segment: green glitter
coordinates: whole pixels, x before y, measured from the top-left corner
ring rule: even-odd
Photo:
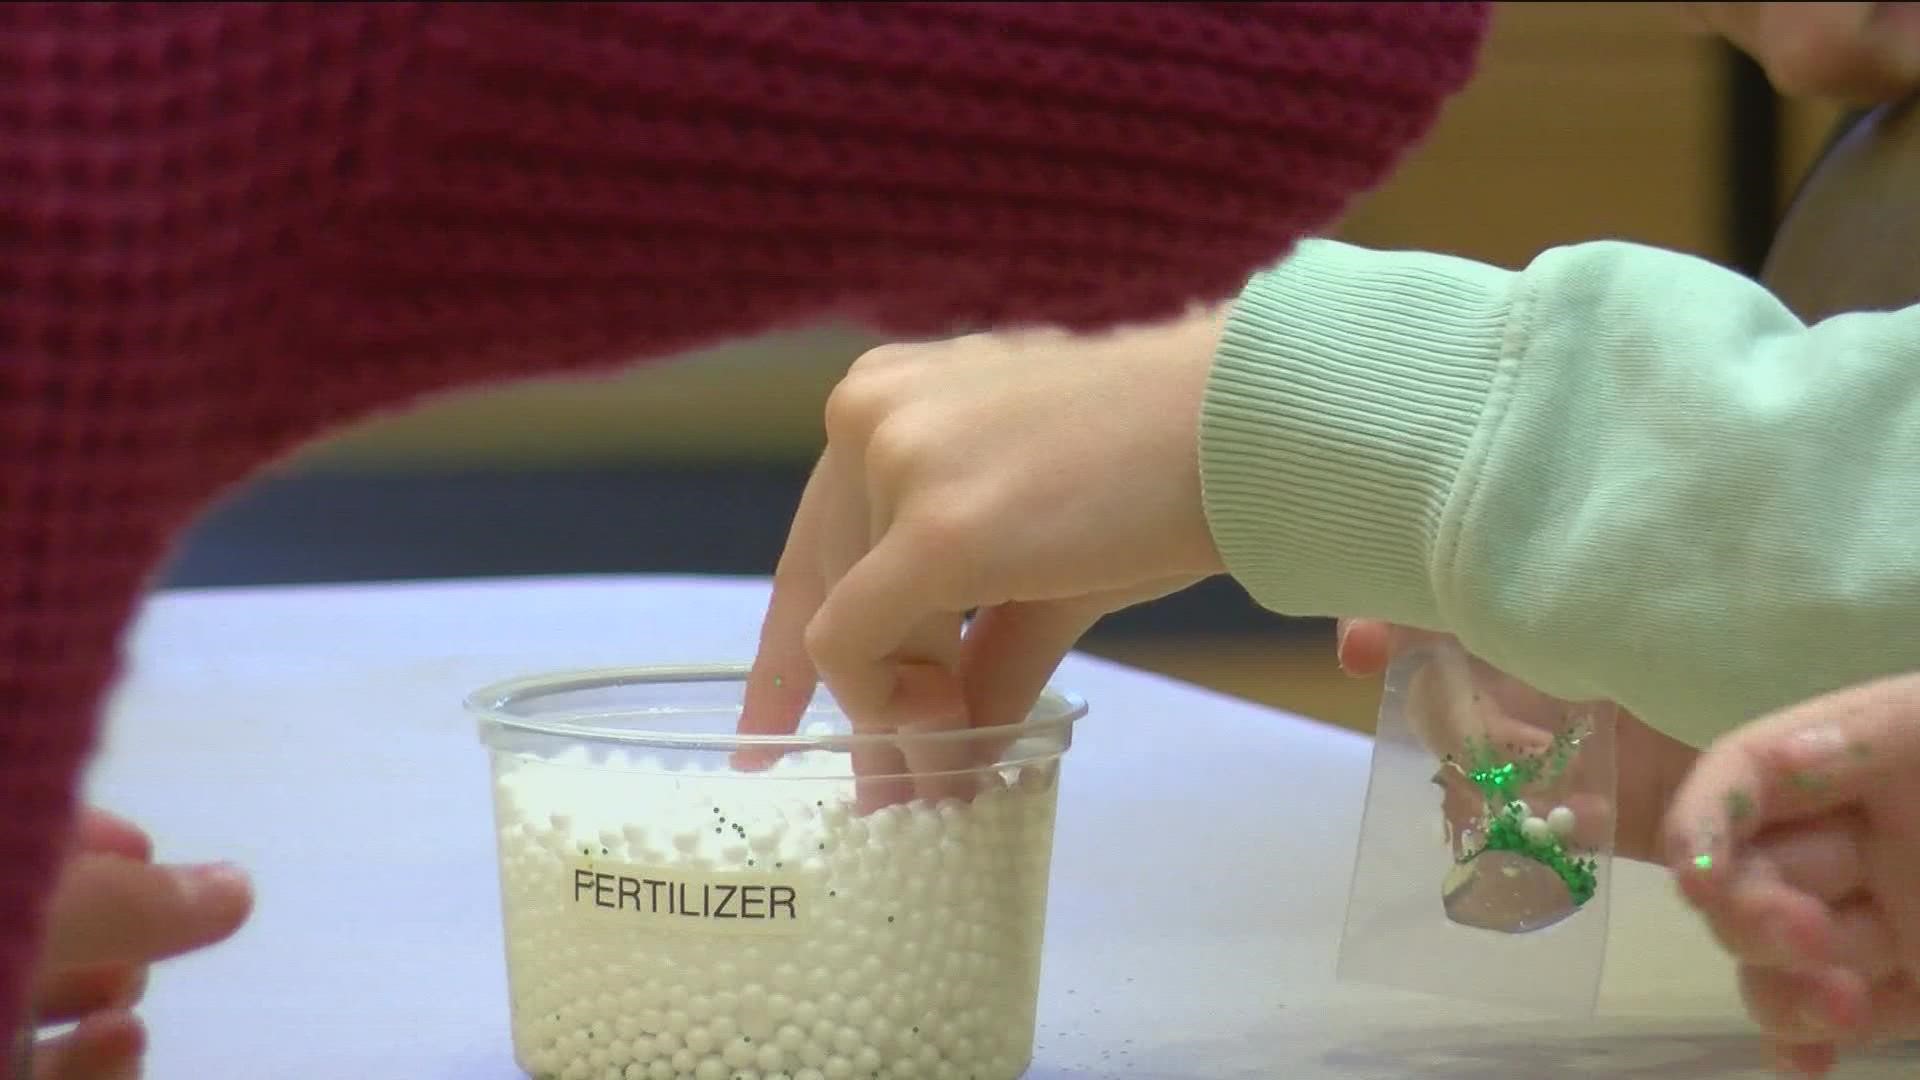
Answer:
[[[1536,757],[1501,761],[1491,741],[1468,740],[1464,747],[1471,767],[1461,770],[1481,792],[1488,807],[1485,844],[1459,861],[1465,863],[1488,851],[1504,851],[1522,855],[1554,871],[1567,886],[1576,907],[1585,905],[1597,892],[1597,860],[1573,856],[1555,835],[1536,840],[1526,837],[1518,804],[1520,791],[1541,778],[1559,776],[1589,731],[1582,725],[1557,734],[1546,751]],[[1461,768],[1449,757],[1446,763],[1455,768]]]
[[[1693,864],[1696,869],[1703,872],[1712,870],[1714,860],[1712,854],[1699,854],[1693,860]]]
[[[1798,772],[1791,775],[1790,781],[1793,785],[1803,791],[1816,792],[1823,790],[1828,786],[1825,778],[1813,773]]]
[[[1583,859],[1571,856],[1557,839],[1551,836],[1536,842],[1525,835],[1518,810],[1511,807],[1489,821],[1486,842],[1475,857],[1487,851],[1506,851],[1523,855],[1553,870],[1567,886],[1576,907],[1582,906],[1592,898],[1597,890],[1597,862],[1592,859]]]
[[[775,688],[781,688],[784,684],[784,680],[782,676],[776,674],[773,678],[773,684]]]
[[[1731,819],[1736,822],[1743,821],[1753,813],[1754,807],[1752,798],[1745,791],[1735,790],[1727,794],[1726,801],[1727,811]]]

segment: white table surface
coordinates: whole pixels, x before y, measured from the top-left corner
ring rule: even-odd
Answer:
[[[486,759],[458,702],[466,691],[502,676],[585,666],[747,659],[766,591],[759,582],[625,578],[195,592],[156,596],[140,622],[91,795],[152,828],[164,859],[234,858],[255,874],[260,898],[254,919],[232,943],[162,968],[149,995],[150,1080],[513,1080]],[[1659,875],[1629,866],[1616,879],[1614,928],[1600,1020],[1552,1022],[1467,1004],[1333,983],[1333,970],[1369,759],[1364,738],[1091,658],[1071,658],[1057,681],[1085,693],[1093,708],[1067,761],[1056,845],[1038,1052],[1029,1080],[1481,1080],[1485,1078],[1758,1080],[1771,1074],[1739,1012],[1729,969]],[[1843,1078],[1913,1076],[1918,1055],[1893,1051],[1841,1070]]]

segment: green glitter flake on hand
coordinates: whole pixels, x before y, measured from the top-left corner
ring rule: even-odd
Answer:
[[[1696,870],[1703,872],[1711,871],[1714,864],[1714,860],[1712,854],[1699,854],[1693,860],[1693,865]]]
[[[1828,786],[1828,782],[1824,777],[1813,773],[1799,772],[1791,775],[1789,781],[1795,787],[1803,791],[1812,793],[1822,791]]]
[[[1735,790],[1726,795],[1726,808],[1730,819],[1735,822],[1740,822],[1750,817],[1754,810],[1754,804],[1750,795],[1743,791]]]

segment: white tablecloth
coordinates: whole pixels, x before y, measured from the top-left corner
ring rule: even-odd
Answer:
[[[150,991],[151,1080],[513,1080],[486,762],[459,698],[492,679],[554,668],[747,659],[766,592],[759,582],[675,579],[568,579],[485,583],[222,591],[157,596],[142,619],[91,794],[153,828],[164,859],[234,858],[256,874],[260,902],[253,922],[229,945],[165,966]],[[1058,678],[1092,702],[1067,763],[1056,848],[1038,1052],[1030,1080],[1480,1080],[1484,1078],[1761,1080],[1766,1064],[1738,1011],[1729,968],[1656,873],[1621,872],[1601,1020],[1557,1023],[1476,1006],[1334,983],[1332,975],[1369,757],[1366,739],[1161,678],[1076,656]],[[1848,1078],[1914,1076],[1916,1056],[1890,1053],[1841,1071]]]

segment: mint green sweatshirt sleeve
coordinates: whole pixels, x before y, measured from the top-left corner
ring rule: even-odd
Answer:
[[[1695,746],[1770,710],[1876,676],[1920,669],[1920,309],[1840,316],[1808,327],[1751,280],[1693,257],[1611,241],[1552,250],[1518,273],[1441,255],[1379,252],[1318,240],[1250,284],[1237,302],[1217,354],[1204,407],[1200,450],[1207,516],[1228,569],[1263,606],[1289,615],[1369,616],[1455,634],[1476,654],[1553,695],[1617,700],[1656,728]]]

